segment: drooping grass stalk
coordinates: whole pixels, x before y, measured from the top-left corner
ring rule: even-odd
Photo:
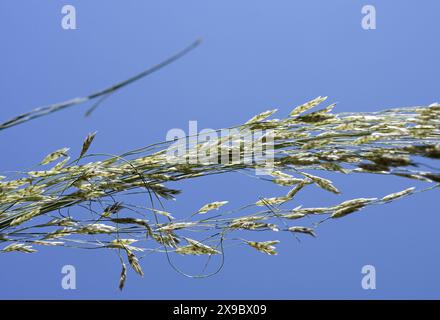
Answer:
[[[224,255],[224,243],[242,243],[268,255],[276,254],[275,247],[277,240],[258,242],[248,235],[244,238],[243,231],[263,231],[273,237],[279,232],[315,236],[317,227],[324,221],[338,219],[361,210],[367,206],[384,204],[415,193],[438,188],[440,177],[437,169],[422,165],[423,160],[440,159],[440,105],[392,109],[367,113],[332,113],[334,104],[309,113],[326,100],[319,97],[294,109],[286,118],[268,120],[276,110],[263,112],[245,123],[234,127],[218,140],[197,142],[196,147],[170,161],[169,152],[177,148],[176,141],[164,141],[117,156],[87,153],[96,135],[87,136],[77,159],[71,160],[65,147],[43,158],[41,171],[23,172],[19,177],[4,177],[0,182],[0,239],[5,245],[0,252],[35,252],[38,246],[46,245],[114,250],[119,254],[123,265],[120,284],[122,289],[126,278],[125,259],[138,274],[144,275],[138,259],[151,253],[164,253],[171,262],[171,255]],[[235,172],[253,175],[252,170],[264,170],[265,174],[256,178],[290,188],[287,193],[273,198],[256,196],[255,201],[243,207],[235,208],[224,199],[208,204],[200,203],[200,210],[184,217],[166,211],[166,201],[177,197],[181,191],[170,187],[180,181],[229,172]],[[305,208],[295,203],[295,195],[303,189],[314,186],[336,194],[341,193],[332,181],[318,176],[320,171],[350,175],[361,173],[395,176],[427,182],[426,188],[419,190],[412,188],[376,198],[360,198],[343,201],[336,206]],[[225,151],[240,155],[240,160],[246,156],[248,140],[242,138],[244,133],[256,130],[267,130],[260,140],[264,144],[273,140],[273,167],[257,161],[232,161],[190,162],[189,159],[209,150]],[[140,194],[146,194],[148,201],[143,205],[135,205],[129,198]]]
[[[178,60],[200,45],[201,41],[200,39],[194,42],[187,47],[154,66],[130,78],[106,88],[83,97],[79,97],[53,104],[36,108],[28,112],[19,115],[5,122],[0,124],[0,131],[24,123],[62,110],[68,108],[91,101],[98,99],[98,101],[86,112],[86,116],[90,115],[101,103],[102,101],[110,96],[117,91],[165,67]]]

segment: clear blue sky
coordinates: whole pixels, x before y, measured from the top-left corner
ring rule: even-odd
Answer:
[[[5,120],[30,108],[89,93],[123,79],[157,62],[201,36],[206,40],[200,48],[175,64],[116,94],[102,105],[90,119],[82,117],[87,106],[79,106],[0,133],[0,171],[18,170],[32,166],[53,150],[66,146],[78,149],[87,133],[99,130],[93,151],[118,153],[165,139],[167,131],[172,128],[187,128],[189,120],[197,120],[201,128],[218,128],[240,123],[256,113],[275,107],[284,115],[294,106],[319,95],[328,95],[331,101],[340,102],[336,111],[375,111],[386,107],[430,104],[439,100],[440,2],[435,0],[365,1],[263,0],[110,1],[1,0],[0,5],[0,120]],[[225,268],[217,276],[203,280],[185,279],[169,267],[164,256],[156,255],[143,262],[145,277],[141,280],[131,270],[124,293],[117,290],[120,269],[116,255],[106,252],[45,248],[33,255],[13,254],[0,256],[0,298],[113,298],[117,299],[230,298],[260,298],[283,299],[310,298],[440,298],[440,222],[437,191],[405,199],[390,205],[368,209],[320,228],[317,239],[303,237],[301,244],[280,234],[279,256],[271,257],[243,247],[234,247],[227,251]],[[176,216],[186,215],[210,200],[226,199],[238,205],[254,201],[256,195],[283,194],[284,189],[239,176],[220,176],[184,183],[185,192],[170,208]],[[344,193],[340,198],[315,190],[301,194],[295,201],[306,206],[330,205],[346,198],[383,195],[414,185],[410,180],[360,176],[336,177],[335,182]],[[68,291],[61,289],[61,267],[67,264],[76,265],[78,290]],[[361,28],[361,7],[366,4],[375,4],[377,12],[377,30],[366,31]],[[78,29],[67,31],[61,28],[61,6],[69,3],[76,7]],[[377,290],[364,291],[361,287],[361,267],[367,264],[375,265],[377,272]],[[181,262],[186,271],[199,271],[201,266],[188,258]]]

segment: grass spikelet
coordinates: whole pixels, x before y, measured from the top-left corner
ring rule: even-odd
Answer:
[[[127,258],[130,265],[136,273],[138,273],[142,278],[144,275],[143,271],[139,263],[139,260],[131,250],[125,246],[124,248],[127,255]]]
[[[185,240],[190,244],[182,247],[178,247],[175,251],[176,253],[186,255],[209,255],[218,254],[222,253],[213,248],[195,240],[189,238],[185,238]]]
[[[90,147],[97,133],[98,132],[93,132],[88,135],[84,141],[83,144],[79,157],[81,158],[86,154]]]
[[[330,180],[326,179],[306,173],[302,172],[303,175],[311,180],[315,183],[320,187],[325,190],[329,191],[336,194],[340,194],[340,191],[334,186]]]
[[[304,213],[300,213],[294,212],[292,213],[285,214],[284,213],[283,218],[294,220],[295,219],[299,219],[304,217],[307,215]]]
[[[68,155],[65,159],[56,164],[52,170],[49,170],[55,174],[61,173],[61,169],[70,161],[70,157]]]
[[[183,229],[198,225],[194,222],[177,222],[175,223],[169,223],[159,227],[158,229],[157,227],[157,231],[167,232],[175,230]]]
[[[394,200],[408,195],[412,193],[416,189],[413,187],[406,189],[399,192],[393,193],[386,196],[382,198],[382,201],[386,202]]]
[[[272,109],[274,110],[268,110],[257,115],[253,117],[244,124],[247,125],[248,125],[260,122],[264,120],[272,115],[276,112],[277,112],[277,109]]]
[[[161,244],[166,247],[177,248],[177,246],[180,242],[180,240],[175,234],[170,231],[166,232],[161,232],[161,234],[153,233],[152,236],[153,239],[160,244]]]
[[[35,209],[27,213],[25,213],[16,218],[11,222],[11,226],[16,226],[21,224],[27,221],[40,214],[40,208]]]
[[[333,208],[325,207],[314,207],[312,208],[302,208],[294,209],[293,212],[295,214],[302,214],[306,215],[315,214],[322,214],[330,212],[332,209]]]
[[[311,182],[307,180],[300,180],[298,184],[287,193],[286,198],[289,199],[293,199],[296,194],[301,190],[308,184]]]
[[[76,233],[81,234],[96,234],[105,233],[103,234],[113,233],[117,231],[117,230],[118,229],[113,226],[108,225],[100,223],[96,223],[92,224],[89,224],[83,227],[76,230]]]
[[[272,180],[275,184],[277,184],[281,186],[291,186],[297,184],[302,181],[301,179],[293,178],[289,179],[281,178],[280,179],[276,179]]]
[[[197,213],[202,214],[212,210],[217,210],[221,207],[228,203],[228,201],[216,201],[218,202],[213,202],[205,205],[197,211]]]
[[[69,148],[63,148],[53,152],[48,155],[42,160],[40,164],[42,165],[46,165],[52,162],[57,160],[62,157],[66,157],[68,156],[67,152],[69,151]]]
[[[122,268],[118,285],[118,288],[122,291],[125,285],[126,280],[127,276],[127,269],[125,263],[122,263]]]
[[[68,227],[60,229],[50,232],[48,232],[43,238],[43,240],[52,240],[60,238],[69,236],[75,233],[75,229]]]
[[[283,203],[284,203],[290,199],[289,197],[284,196],[282,197],[276,197],[268,198],[264,198],[256,202],[255,205],[260,206],[275,205],[279,205]]]
[[[271,255],[277,255],[276,248],[274,245],[279,243],[279,241],[277,240],[271,241],[259,242],[249,241],[245,240],[245,243],[259,251],[266,254]]]
[[[320,96],[306,103],[295,108],[290,112],[290,116],[292,117],[297,116],[318,105],[327,99],[327,97],[322,97]]]
[[[37,240],[32,242],[33,244],[45,246],[62,246],[66,243],[65,242],[57,241],[51,241]]]
[[[24,243],[13,243],[3,248],[2,252],[11,252],[16,251],[14,252],[33,253],[38,251],[34,249],[33,250],[32,246],[23,244]]]
[[[383,138],[383,135],[378,133],[371,133],[373,134],[366,135],[362,137],[360,137],[353,141],[354,146],[355,145],[359,145],[373,142],[379,140]]]
[[[50,226],[57,226],[72,227],[77,225],[77,222],[73,221],[73,219],[69,217],[65,217],[67,218],[55,218],[47,222],[47,225]]]
[[[134,246],[131,246],[131,244],[136,242],[139,240],[135,239],[114,239],[116,240],[112,240],[109,244],[104,247],[108,248],[117,249],[122,249],[132,251],[144,251],[143,248],[139,248]]]
[[[347,206],[349,207],[344,207],[336,210],[331,216],[331,218],[340,218],[360,210],[363,206]]]
[[[358,199],[354,199],[346,201],[337,206],[335,211],[334,212],[331,216],[331,218],[340,218],[360,210],[368,204],[378,200],[376,199],[378,198],[360,198]]]
[[[123,204],[120,202],[115,202],[115,203],[105,208],[104,211],[101,216],[104,217],[108,217],[114,214],[119,212],[123,207]]]
[[[309,183],[307,180],[300,180],[300,182],[287,193],[286,196],[280,197],[264,198],[254,203],[258,206],[276,205],[280,205],[288,201],[293,199],[293,198],[303,187]]]
[[[112,218],[111,221],[117,224],[133,224],[143,226],[147,228],[149,230],[151,229],[149,225],[147,220],[136,218],[129,217],[125,217],[123,218]]]
[[[138,241],[137,239],[114,239],[116,240],[112,240],[111,245],[110,243],[109,247],[116,248],[122,248],[125,246],[130,245]]]
[[[288,229],[290,232],[299,233],[307,234],[313,237],[316,237],[316,235],[314,231],[314,229],[306,227],[300,226],[291,226],[293,227],[289,227]]]
[[[270,175],[276,178],[272,180],[272,181],[277,184],[283,186],[290,186],[296,184],[297,184],[303,181],[302,179],[295,178],[288,174],[284,173],[280,171],[275,170],[270,173]]]
[[[174,220],[175,219],[170,212],[165,211],[161,210],[153,209],[151,211],[162,216],[166,217],[171,220]]]
[[[242,226],[248,223],[254,223],[258,221],[265,220],[268,218],[264,216],[258,216],[254,215],[256,216],[247,216],[234,219],[230,222],[230,228],[242,228]]]

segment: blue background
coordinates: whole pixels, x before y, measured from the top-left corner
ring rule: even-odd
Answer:
[[[439,100],[439,1],[342,1],[265,1],[259,0],[187,1],[74,1],[0,0],[0,121],[35,107],[89,93],[126,78],[161,60],[201,36],[206,40],[200,48],[171,66],[121,91],[110,98],[89,118],[84,118],[85,106],[78,106],[0,133],[0,166],[2,172],[30,168],[51,151],[67,145],[77,152],[85,136],[95,130],[100,131],[93,145],[93,152],[119,153],[165,139],[167,131],[173,127],[187,130],[188,120],[197,120],[200,128],[219,128],[237,124],[266,109],[277,107],[284,116],[295,106],[319,95],[329,95],[331,101],[339,102],[336,111],[371,111],[397,106],[425,105]],[[0,298],[134,298],[138,299],[245,298],[291,299],[302,298],[440,298],[439,225],[438,190],[408,198],[389,205],[369,208],[359,213],[322,226],[317,239],[304,237],[300,244],[291,237],[280,235],[279,256],[267,256],[243,246],[229,248],[226,254],[226,265],[221,274],[207,279],[188,279],[172,271],[163,255],[154,255],[143,261],[145,276],[142,280],[130,270],[125,290],[121,293],[116,289],[120,268],[116,254],[106,252],[42,248],[40,253],[0,255]],[[287,189],[238,175],[203,178],[183,183],[184,193],[169,209],[178,217],[185,216],[207,202],[228,199],[232,208],[254,201],[259,195],[283,195]],[[348,198],[363,196],[381,196],[417,184],[403,179],[355,175],[332,177],[344,194],[338,197],[313,188],[297,196],[295,205],[313,206],[330,205]],[[366,4],[375,4],[377,12],[377,30],[366,31],[361,28],[361,7]],[[77,11],[78,30],[63,30],[60,26],[63,4],[73,4]],[[61,267],[68,263],[77,268],[77,290],[62,290],[61,285]],[[363,290],[361,286],[361,267],[367,264],[375,265],[377,273],[377,290]],[[187,258],[180,263],[187,272],[200,272],[200,260]]]

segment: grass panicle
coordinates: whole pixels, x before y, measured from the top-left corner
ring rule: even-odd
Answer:
[[[39,246],[60,246],[90,249],[112,250],[118,253],[122,264],[119,287],[123,289],[127,276],[126,262],[140,276],[144,275],[140,260],[153,253],[164,253],[172,264],[172,255],[224,256],[225,243],[245,244],[265,254],[274,255],[278,240],[260,241],[240,238],[245,234],[251,238],[253,232],[265,232],[272,236],[280,232],[316,237],[322,222],[355,214],[369,206],[384,204],[417,193],[437,188],[440,181],[439,171],[427,163],[440,159],[440,105],[436,104],[366,113],[332,113],[333,104],[307,114],[310,109],[318,107],[326,98],[319,97],[296,108],[286,118],[270,119],[276,109],[261,113],[242,124],[230,128],[229,135],[208,146],[206,142],[198,142],[194,149],[214,148],[235,152],[243,159],[247,151],[246,140],[238,145],[228,143],[239,139],[239,134],[250,128],[271,129],[274,146],[273,168],[267,169],[258,161],[221,161],[217,163],[188,162],[189,154],[181,155],[179,161],[168,162],[167,152],[174,142],[168,141],[157,143],[119,155],[93,154],[89,152],[96,133],[87,136],[76,160],[66,147],[44,156],[38,170],[24,171],[17,176],[0,176],[0,253],[36,253]],[[166,210],[166,200],[177,199],[182,191],[177,189],[179,181],[194,180],[214,174],[236,172],[251,175],[252,171],[266,169],[264,176],[254,176],[264,183],[273,183],[288,190],[275,197],[256,195],[253,203],[230,209],[231,203],[223,199],[211,203],[201,200],[193,214],[188,216]],[[332,181],[320,175],[327,172],[350,176],[361,173],[400,177],[428,184],[424,189],[411,188],[375,198],[359,198],[342,201],[339,205],[306,208],[297,203],[296,195],[305,188],[317,187],[332,194],[342,193]],[[136,205],[130,199],[144,195],[148,201],[143,205]],[[27,118],[9,124],[17,124]]]

